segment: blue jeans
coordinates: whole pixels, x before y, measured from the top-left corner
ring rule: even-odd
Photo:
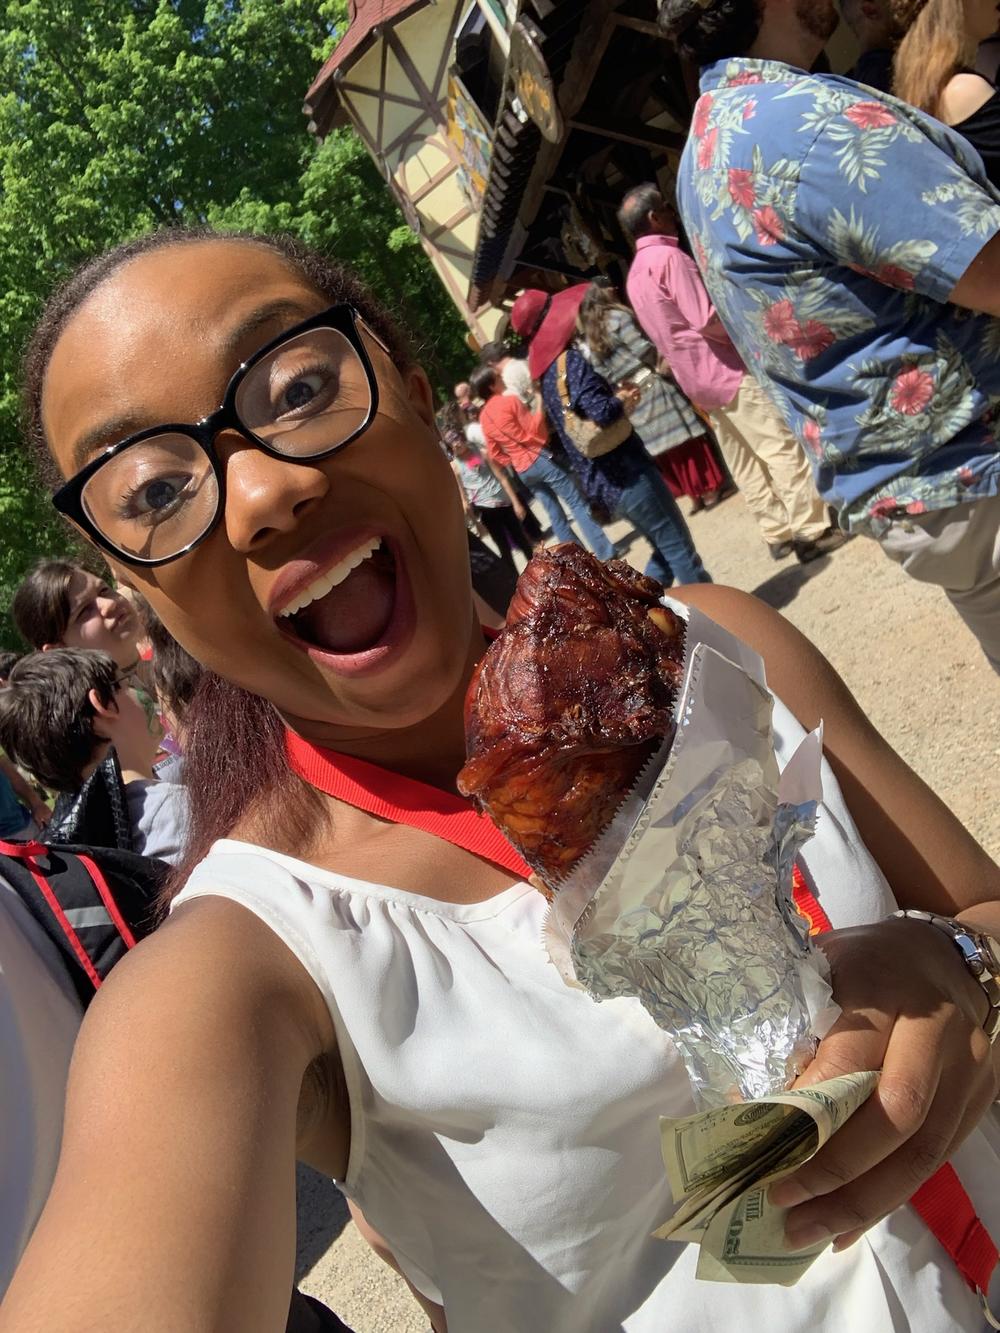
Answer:
[[[614,547],[602,529],[592,518],[583,495],[568,468],[543,451],[532,465],[519,475],[533,493],[540,500],[548,515],[553,533],[559,542],[577,542],[578,538],[570,526],[560,503],[560,497],[567,504],[588,545],[599,559],[608,560],[614,557]]]
[[[675,582],[684,584],[713,582],[698,554],[683,516],[655,466],[651,462],[621,494],[618,505],[619,511],[651,544],[654,552],[644,572],[668,588]]]

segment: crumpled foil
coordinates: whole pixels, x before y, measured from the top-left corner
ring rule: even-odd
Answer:
[[[683,1057],[697,1102],[706,1107],[761,1097],[790,1086],[836,1018],[825,960],[809,941],[807,926],[792,905],[792,871],[796,854],[813,832],[820,789],[821,734],[808,736],[780,778],[771,727],[771,704],[760,661],[738,664],[697,638],[688,644],[686,677],[678,708],[678,729],[673,744],[654,756],[608,831],[558,891],[546,927],[546,947],[566,981],[583,987],[596,1000],[636,996],[659,1026],[672,1036]],[[688,639],[695,638],[705,619],[692,611]]]

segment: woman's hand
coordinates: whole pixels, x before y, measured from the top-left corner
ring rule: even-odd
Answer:
[[[523,521],[526,517],[526,509],[523,503],[516,497],[512,502],[512,506],[516,517],[519,521]]]
[[[629,383],[621,385],[616,392],[616,396],[621,402],[627,415],[631,414],[638,406],[641,400],[641,389],[633,384]]]
[[[818,942],[831,962],[834,996],[844,1012],[797,1086],[806,1086],[850,1072],[881,1069],[881,1082],[871,1098],[808,1164],[770,1190],[773,1204],[790,1208],[785,1230],[790,1249],[799,1249],[833,1237],[839,1250],[855,1242],[865,1230],[907,1201],[948,1158],[981,1119],[1000,1088],[1000,1047],[993,1051],[982,1027],[988,1006],[985,994],[966,968],[955,945],[936,927],[908,919],[831,932]]]

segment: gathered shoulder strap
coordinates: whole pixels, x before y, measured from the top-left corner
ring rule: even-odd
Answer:
[[[568,383],[568,351],[564,350],[559,356],[557,364],[557,388],[564,410],[572,410],[572,403]]]

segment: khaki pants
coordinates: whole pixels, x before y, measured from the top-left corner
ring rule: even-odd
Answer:
[[[978,641],[994,670],[1000,672],[1000,497],[990,497],[923,515],[894,521],[880,540],[883,550],[913,578],[940,586]]]
[[[766,542],[772,546],[788,540],[815,541],[830,525],[826,509],[817,492],[805,453],[754,376],[747,372],[734,399],[725,407],[713,409],[709,415],[723,456],[733,478],[760,527]]]

